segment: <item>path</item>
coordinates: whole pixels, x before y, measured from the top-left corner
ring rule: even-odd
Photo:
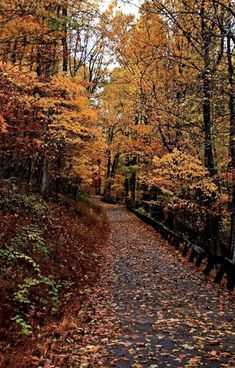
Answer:
[[[210,281],[205,282],[205,277],[190,264],[154,230],[131,214],[123,206],[105,205],[111,226],[112,234],[110,245],[105,254],[106,260],[101,279],[90,293],[86,311],[89,323],[83,332],[83,347],[76,350],[76,343],[71,343],[73,354],[77,360],[73,360],[73,367],[101,367],[105,368],[114,367],[120,368],[137,367],[161,368],[169,367],[235,367],[235,361],[234,356],[235,334],[233,321],[234,315],[233,295]],[[71,366],[64,363],[63,367]],[[71,361],[67,356],[67,362]]]

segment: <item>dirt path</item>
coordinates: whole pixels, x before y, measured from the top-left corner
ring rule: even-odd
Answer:
[[[138,368],[143,367],[235,367],[234,355],[235,335],[233,320],[234,316],[234,300],[232,294],[215,285],[210,281],[205,282],[205,278],[149,226],[144,224],[132,214],[128,213],[124,207],[111,205],[105,205],[111,226],[111,236],[110,243],[103,256],[104,264],[102,277],[92,290],[89,290],[89,297],[84,313],[88,325],[82,332],[82,345],[72,336],[70,345],[71,349],[60,347],[59,354],[65,356],[64,363],[47,366],[49,367],[114,367],[121,368],[134,367]]]

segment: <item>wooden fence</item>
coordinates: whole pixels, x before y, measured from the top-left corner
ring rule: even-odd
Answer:
[[[235,265],[232,261],[227,258],[213,254],[209,251],[202,248],[194,244],[183,237],[178,235],[166,227],[162,224],[151,217],[145,215],[141,213],[129,206],[127,206],[128,210],[130,211],[143,221],[151,226],[155,229],[171,244],[181,251],[184,256],[188,256],[188,261],[194,263],[199,268],[205,261],[205,267],[203,271],[205,275],[210,275],[212,271],[215,271],[214,282],[219,283],[226,278],[226,285],[228,289],[232,291],[235,285]]]

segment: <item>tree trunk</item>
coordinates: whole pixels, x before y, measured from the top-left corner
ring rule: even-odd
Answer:
[[[208,170],[210,174],[210,176],[214,176],[216,172],[215,168],[213,150],[212,132],[211,111],[211,82],[207,70],[206,70],[204,74],[203,89],[203,111],[204,133],[205,138],[204,149],[204,155],[205,165]]]
[[[216,171],[215,169],[213,149],[212,129],[211,108],[212,87],[211,85],[210,54],[211,36],[208,32],[208,28],[206,23],[205,10],[205,1],[202,1],[201,12],[201,25],[203,44],[203,57],[204,61],[203,84],[203,114],[204,136],[205,140],[204,145],[204,158],[205,164],[211,176],[215,175]]]
[[[112,201],[111,200],[111,154],[110,150],[107,150],[108,159],[107,164],[107,170],[105,182],[104,195],[104,200],[108,202]]]
[[[43,72],[42,73],[43,59],[41,46],[38,46],[37,55],[36,64],[37,64],[36,68],[36,72],[38,77],[41,77]]]
[[[235,261],[235,91],[234,68],[232,52],[232,46],[231,30],[227,37],[227,48],[228,70],[228,76],[230,88],[229,106],[230,116],[230,155],[231,159],[232,177],[232,199],[231,218],[230,241],[230,257],[234,263]]]
[[[44,196],[45,195],[47,187],[47,160],[45,156],[43,156],[42,161],[42,169],[41,186],[41,192]]]
[[[135,207],[136,201],[136,173],[134,173],[136,172],[132,173],[130,181],[131,197],[131,207]]]
[[[113,182],[114,182],[116,171],[118,167],[119,162],[119,158],[120,154],[118,153],[116,153],[112,164],[111,158],[111,154],[109,149],[108,151],[108,156],[107,171],[106,180],[104,197],[105,201],[109,202],[113,202],[112,193],[111,194],[112,186]]]
[[[63,67],[63,72],[67,73],[68,71],[68,54],[69,56],[68,48],[67,31],[67,20],[68,12],[67,5],[65,5],[62,10],[63,21],[64,27],[64,33],[62,38],[63,56],[63,64],[62,69]]]
[[[231,220],[230,239],[230,256],[231,260],[235,263],[235,170],[233,167],[232,178],[232,197]]]
[[[111,177],[114,179],[116,172],[116,171],[118,167],[119,162],[119,158],[120,154],[118,153],[117,153],[114,158],[113,165],[112,163]]]
[[[101,188],[102,184],[101,179],[101,161],[99,158],[97,161],[99,169],[98,170],[97,188],[96,193],[98,195],[101,195]]]
[[[135,207],[136,203],[136,175],[135,168],[131,175],[130,182],[131,198],[131,207]],[[137,161],[137,157],[133,157],[131,163],[133,166],[133,168],[135,164],[136,166]]]
[[[125,181],[125,203],[129,205],[129,180],[126,176]]]

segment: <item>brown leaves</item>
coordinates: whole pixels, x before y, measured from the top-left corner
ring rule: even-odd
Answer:
[[[204,283],[201,276],[193,272],[188,264],[176,256],[171,247],[155,232],[118,206],[106,205],[112,232],[112,238],[107,243],[100,259],[102,263],[102,272],[98,281],[90,290],[86,303],[79,314],[79,318],[85,321],[83,332],[80,340],[72,341],[76,333],[76,327],[70,338],[72,342],[63,341],[58,349],[67,355],[68,364],[83,367],[117,367],[122,366],[139,368],[147,366],[153,368],[169,367],[173,366],[193,368],[202,366],[206,368],[217,362],[223,367],[232,367],[233,343],[233,334],[230,319],[233,312],[230,295],[217,292],[213,285]],[[50,354],[51,363],[55,365],[56,361],[52,350]],[[76,364],[72,356],[76,356]]]
[[[200,356],[197,356],[190,358],[188,362],[188,366],[191,367],[198,367],[198,366],[201,361],[201,357]]]
[[[0,133],[6,133],[8,129],[8,126],[3,116],[2,115],[1,113],[0,115]]]

